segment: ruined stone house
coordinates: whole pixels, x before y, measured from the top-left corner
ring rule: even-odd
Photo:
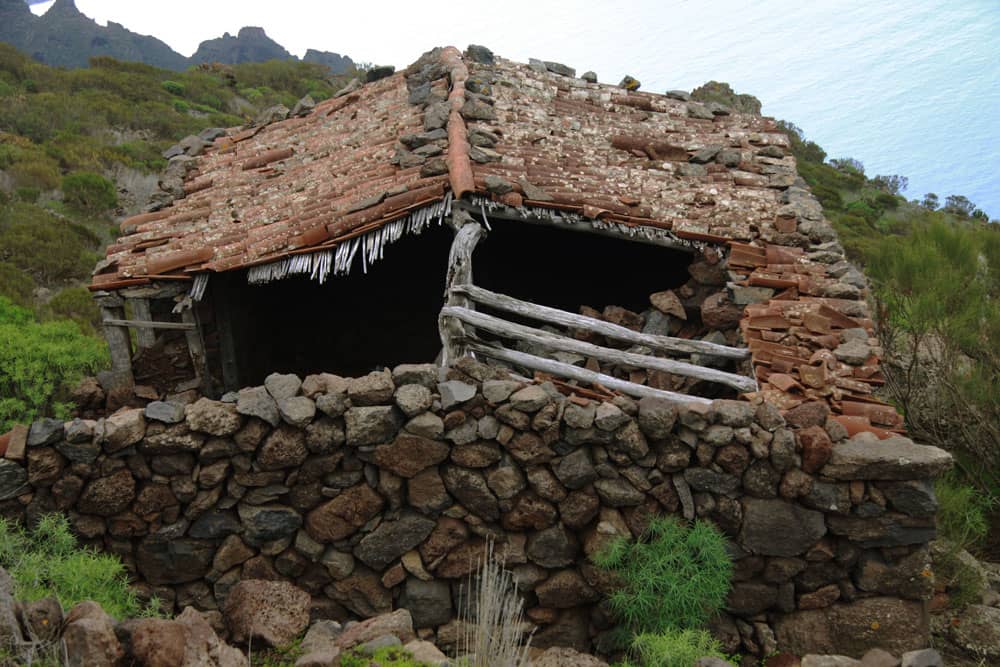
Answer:
[[[896,412],[872,396],[882,379],[861,275],[846,262],[836,236],[796,171],[787,136],[773,120],[691,101],[685,93],[653,94],[585,81],[557,63],[518,64],[494,57],[485,50],[434,49],[401,73],[355,88],[282,120],[218,134],[210,144],[193,141],[171,163],[175,200],[158,210],[129,218],[94,274],[92,288],[103,312],[117,387],[152,386],[159,395],[195,387],[212,396],[261,382],[268,373],[331,371],[352,376],[401,362],[436,361],[445,364],[467,354],[574,385],[681,400],[744,395],[787,409],[809,399],[823,399],[850,431],[873,430],[884,436],[902,424]]]
[[[245,129],[212,131],[181,142],[163,180],[162,208],[127,220],[92,279],[114,362],[103,380],[113,410],[16,428],[0,440],[0,514],[22,520],[61,510],[84,543],[120,556],[141,595],[157,594],[170,612],[193,606],[221,622],[235,584],[244,579],[285,579],[308,593],[311,617],[344,620],[406,608],[420,636],[452,647],[460,633],[458,600],[489,539],[520,585],[536,647],[559,645],[609,652],[615,623],[599,602],[616,584],[589,561],[610,537],[640,537],[657,513],[710,520],[728,537],[735,564],[726,610],[710,628],[729,653],[830,652],[859,656],[875,645],[895,653],[925,647],[933,586],[927,544],[936,536],[933,479],[952,464],[948,453],[901,437],[901,416],[873,395],[883,378],[862,276],[851,268],[819,205],[797,175],[787,137],[772,120],[690,100],[685,93],[650,94],[580,79],[558,63],[516,64],[474,47],[434,49],[408,69]]]

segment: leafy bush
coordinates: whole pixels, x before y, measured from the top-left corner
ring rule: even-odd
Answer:
[[[686,629],[687,630],[668,630],[658,633],[646,633],[636,636],[631,643],[629,659],[622,663],[619,667],[690,667],[703,657],[713,657],[725,660],[730,659],[723,652],[721,644],[706,631]]]
[[[65,401],[71,389],[85,375],[94,373],[107,365],[108,353],[103,341],[84,335],[76,323],[69,321],[37,322],[30,311],[13,305],[7,298],[0,297],[0,432],[4,432],[16,423],[26,423],[47,415],[63,418],[68,416],[69,406]]]
[[[998,505],[997,499],[978,491],[973,487],[963,483],[954,473],[938,479],[935,484],[935,492],[938,502],[937,524],[940,535],[960,549],[974,550],[982,545],[988,536],[990,527],[987,514]]]
[[[113,183],[99,174],[88,172],[79,172],[66,175],[62,180],[62,187],[65,201],[69,206],[82,213],[90,215],[97,215],[115,207],[118,203],[116,187]]]
[[[14,597],[22,601],[33,601],[52,596],[56,597],[65,610],[85,600],[96,601],[109,614],[116,619],[159,614],[159,601],[154,598],[144,608],[128,585],[127,571],[116,556],[78,546],[66,518],[59,513],[43,516],[36,527],[30,532],[4,518],[0,518],[0,563],[12,576],[15,586]]]
[[[698,629],[722,608],[729,590],[732,564],[726,549],[726,538],[710,523],[698,521],[688,526],[671,517],[655,518],[641,539],[633,542],[620,538],[612,542],[595,556],[595,565],[615,573],[621,585],[608,599],[614,614],[629,632],[639,635],[646,633],[658,634],[670,630]]]
[[[22,202],[14,202],[0,209],[0,261],[9,263],[29,275],[37,282],[44,285],[58,284],[87,279],[98,255],[90,249],[96,249],[97,237],[87,228],[60,218],[38,206]]]
[[[879,311],[879,334],[886,353],[886,392],[906,416],[907,428],[915,439],[953,451],[963,474],[983,492],[1000,492],[1000,290],[1000,235],[984,224],[933,222],[915,227],[907,237],[883,237],[869,255],[869,274],[874,282]]]
[[[9,172],[18,187],[36,188],[40,190],[52,190],[58,188],[60,184],[60,178],[58,167],[50,161],[39,159],[31,159],[16,163],[10,167]]]
[[[84,287],[70,287],[62,290],[53,297],[44,307],[44,314],[47,319],[67,319],[77,323],[83,332],[89,335],[96,335],[101,323],[100,311],[88,289]]]

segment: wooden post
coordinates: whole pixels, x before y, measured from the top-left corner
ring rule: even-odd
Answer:
[[[132,357],[130,337],[128,327],[108,325],[106,323],[103,327],[105,337],[108,343],[112,366],[112,370],[121,385],[131,387],[134,383],[131,361]],[[125,315],[123,306],[100,306],[102,320],[123,319]]]
[[[203,395],[212,395],[211,379],[208,369],[204,345],[200,328],[193,310],[193,305],[189,303],[181,311],[182,322],[194,325],[192,329],[186,330],[186,338],[193,365],[196,373],[196,377],[200,379],[200,384]]]
[[[240,389],[240,381],[236,350],[235,338],[232,320],[232,312],[231,303],[232,293],[221,285],[220,281],[216,280],[211,283],[211,303],[215,313],[215,319],[219,337],[219,350],[225,391],[235,391]]]
[[[126,298],[126,302],[131,305],[134,320],[149,322],[153,321],[151,311],[149,298]],[[136,338],[137,346],[140,350],[150,348],[154,346],[156,341],[156,332],[153,328],[139,327],[136,330]]]
[[[455,211],[453,215],[453,223],[458,229],[451,247],[446,278],[446,289],[447,305],[470,309],[474,307],[468,297],[451,289],[458,285],[471,285],[473,281],[472,266],[472,255],[477,243],[483,234],[483,228],[464,211]],[[455,318],[441,315],[439,319],[439,330],[443,346],[442,366],[449,366],[466,353],[462,342],[465,334],[460,322]]]

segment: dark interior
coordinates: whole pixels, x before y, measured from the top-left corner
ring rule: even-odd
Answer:
[[[349,276],[330,276],[323,286],[305,276],[292,276],[264,285],[247,285],[245,271],[221,274],[212,279],[213,298],[226,300],[220,311],[227,311],[233,326],[234,351],[240,386],[258,385],[272,372],[307,374],[327,371],[347,376],[361,376],[379,367],[411,362],[433,362],[441,350],[437,319],[442,304],[448,256],[453,235],[451,228],[432,226],[418,236],[407,235],[384,249],[384,257],[363,271],[359,255]]]
[[[259,385],[270,372],[305,375],[324,371],[352,377],[401,363],[434,362],[441,349],[437,318],[444,301],[445,274],[453,233],[449,226],[432,227],[419,236],[406,236],[385,248],[384,257],[363,273],[359,256],[349,276],[331,276],[323,286],[305,276],[292,276],[264,285],[248,285],[245,271],[216,275],[211,283],[213,306],[220,319],[231,321],[233,357],[239,380],[225,388]],[[649,308],[649,293],[680,286],[688,280],[690,253],[616,238],[520,222],[491,221],[492,230],[479,244],[473,256],[473,274],[476,285],[522,299],[576,313],[583,304],[599,309],[616,304],[639,313]],[[219,345],[209,344],[210,362],[218,369],[226,338],[219,326]]]
[[[601,235],[515,221],[491,220],[492,231],[478,244],[473,257],[474,284],[490,290],[535,303],[577,313],[582,304],[601,310],[610,305],[616,305],[640,313],[650,307],[649,294],[678,287],[689,281],[688,267],[694,255],[684,251]]]

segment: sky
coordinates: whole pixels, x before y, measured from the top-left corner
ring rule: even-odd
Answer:
[[[484,44],[501,56],[524,62],[531,57],[562,62],[582,71],[594,70],[602,81],[616,83],[627,73],[641,80],[643,90],[691,89],[709,80],[723,81],[762,100],[764,114],[792,121],[834,157],[853,157],[863,162],[869,174],[901,174],[909,176],[908,198],[918,198],[928,191],[968,196],[994,218],[1000,218],[1000,61],[1000,1],[991,0],[826,0],[817,3],[792,0],[636,0],[625,2],[509,0],[499,3],[350,1],[301,0],[287,6],[269,0],[174,0],[170,2],[77,0],[79,10],[102,23],[113,20],[136,32],[155,35],[184,55],[192,55],[200,42],[249,25],[262,26],[272,38],[300,57],[309,48],[339,52],[361,62],[406,66],[433,46]],[[44,12],[52,3],[33,6],[35,13]]]

